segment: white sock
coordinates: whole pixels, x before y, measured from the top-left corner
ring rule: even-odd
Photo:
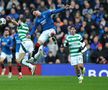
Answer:
[[[22,72],[19,72],[19,75],[22,75]]]
[[[22,64],[23,64],[29,67],[29,68],[33,68],[33,65],[31,63],[25,62],[28,60],[24,59],[22,60]]]
[[[35,55],[34,58],[37,59],[39,58],[40,54],[39,50]]]
[[[23,60],[22,59],[22,64],[23,64],[29,67],[29,68],[33,68],[33,65],[32,64],[27,62],[29,55],[29,53],[26,53],[26,54]]]

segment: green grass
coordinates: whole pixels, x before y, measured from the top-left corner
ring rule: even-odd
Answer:
[[[14,76],[10,79],[7,78],[7,76],[0,76],[0,90],[108,90],[108,77],[85,77],[85,78],[82,84],[78,84],[78,82],[77,77],[67,76],[57,76],[59,77],[55,76],[57,77],[51,76],[22,76],[24,77],[20,80],[17,79],[17,76]]]

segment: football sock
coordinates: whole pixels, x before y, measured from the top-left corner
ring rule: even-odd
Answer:
[[[9,66],[9,72],[12,72],[12,66]]]
[[[2,69],[4,69],[5,68],[3,62],[1,65]]]
[[[21,64],[19,63],[17,63],[17,66],[18,72],[21,72]]]
[[[37,53],[40,46],[40,44],[38,43],[36,43],[35,48],[32,55],[33,58],[36,53]]]

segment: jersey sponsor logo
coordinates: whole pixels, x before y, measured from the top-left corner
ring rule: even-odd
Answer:
[[[40,22],[42,26],[43,25],[46,23],[46,19],[45,19]]]

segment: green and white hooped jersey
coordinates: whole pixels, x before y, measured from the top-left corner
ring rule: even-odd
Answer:
[[[80,47],[82,46],[82,41],[81,43],[82,39],[82,38],[80,34],[76,34],[74,35],[68,35],[66,36],[66,40],[64,41],[64,45],[65,47],[67,43],[68,44],[69,50],[69,51],[70,56],[74,57],[72,56],[78,56],[83,54],[80,52],[78,52]]]
[[[26,36],[29,31],[29,28],[27,24],[25,23],[21,23],[20,26],[17,27],[18,34],[21,41],[23,41],[27,40]]]

